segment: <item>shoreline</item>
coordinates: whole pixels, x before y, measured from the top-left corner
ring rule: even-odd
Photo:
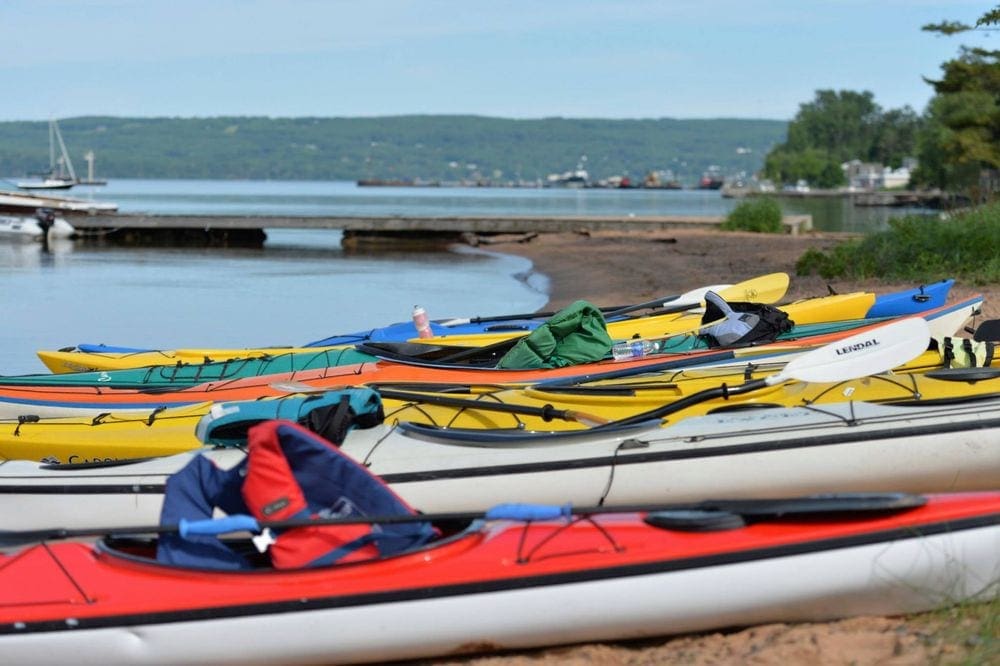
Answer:
[[[792,278],[783,302],[836,293],[863,291],[885,292],[912,288],[918,283],[877,280],[827,280],[817,275],[801,276],[795,274],[795,262],[810,248],[826,250],[844,241],[847,236],[839,234],[814,233],[797,236],[678,229],[668,232],[608,232],[540,234],[532,239],[492,243],[487,250],[522,257],[532,261],[532,272],[545,276],[549,288],[547,310],[556,310],[582,298],[602,307],[650,300],[658,297],[681,293],[706,285],[737,282],[768,273],[785,272]],[[1000,317],[1000,285],[977,286],[957,281],[948,300],[956,300],[978,294],[986,296],[982,315],[977,321]]]

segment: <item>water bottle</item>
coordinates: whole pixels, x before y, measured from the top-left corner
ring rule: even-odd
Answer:
[[[424,308],[418,305],[413,307],[412,319],[418,333],[418,337],[423,338],[428,338],[433,337],[433,333],[431,329],[428,317]]]
[[[660,350],[660,345],[658,342],[641,339],[632,340],[615,343],[612,347],[612,355],[615,361],[641,358],[651,354],[656,353]]]

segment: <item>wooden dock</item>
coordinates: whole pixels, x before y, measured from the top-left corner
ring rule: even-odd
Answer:
[[[474,216],[402,216],[380,217],[344,216],[287,216],[106,214],[71,217],[71,223],[84,234],[99,235],[129,235],[136,237],[173,234],[192,238],[200,233],[212,236],[244,235],[249,238],[262,237],[265,229],[339,229],[350,235],[373,236],[385,235],[397,238],[433,234],[512,234],[611,231],[659,231],[682,228],[716,229],[726,218],[717,216]],[[787,215],[782,221],[792,235],[811,230],[813,218],[809,215]]]

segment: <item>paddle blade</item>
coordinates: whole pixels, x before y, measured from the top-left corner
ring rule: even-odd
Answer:
[[[789,277],[787,273],[772,273],[737,283],[716,292],[721,298],[727,301],[764,303],[768,304],[775,303],[782,299],[787,291],[789,284]]]
[[[865,331],[813,350],[790,361],[782,371],[768,378],[767,383],[771,385],[790,379],[811,382],[836,382],[885,372],[905,363],[927,350],[930,340],[930,330],[926,321],[919,317],[913,317]]]

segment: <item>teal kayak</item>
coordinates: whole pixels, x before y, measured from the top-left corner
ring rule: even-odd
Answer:
[[[179,389],[208,382],[228,381],[268,375],[282,374],[376,361],[376,357],[349,347],[291,353],[277,353],[271,356],[168,366],[153,366],[138,368],[58,374],[36,374],[13,376],[0,376],[0,384],[16,386],[77,386],[148,390],[163,389]]]

